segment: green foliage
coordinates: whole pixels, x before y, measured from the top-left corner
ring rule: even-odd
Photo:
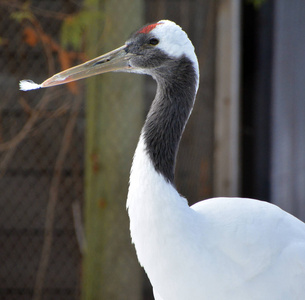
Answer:
[[[102,20],[102,16],[101,12],[95,11],[83,10],[75,14],[69,16],[62,22],[61,33],[61,45],[66,48],[70,47],[75,50],[79,51],[81,49],[83,38],[83,36],[86,31],[87,25],[94,19],[97,24]]]
[[[256,9],[257,7],[257,9],[261,7],[264,2],[266,2],[266,0],[247,0],[247,2],[252,4]]]
[[[30,9],[31,1],[27,1],[22,5],[22,9],[11,13],[10,17],[16,21],[20,23],[22,21],[26,19],[29,20],[33,20],[34,18],[34,16]]]

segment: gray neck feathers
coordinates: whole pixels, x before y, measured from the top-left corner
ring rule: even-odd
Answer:
[[[153,75],[157,82],[157,93],[149,112],[142,132],[147,151],[157,172],[161,173],[169,182],[173,183],[176,157],[179,144],[184,128],[192,109],[194,103],[196,92],[197,75],[190,60],[185,57],[175,61],[171,61],[168,65],[156,70]]]

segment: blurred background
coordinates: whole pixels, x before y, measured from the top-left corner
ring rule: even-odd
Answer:
[[[154,97],[156,86],[153,79],[133,74],[106,74],[62,86],[26,92],[19,91],[18,81],[22,79],[31,79],[39,83],[55,73],[123,45],[131,33],[146,23],[167,19],[175,21],[187,32],[195,47],[200,66],[200,85],[194,110],[184,134],[178,156],[175,181],[179,192],[188,198],[190,204],[214,196],[239,196],[256,198],[274,203],[305,221],[305,103],[304,99],[305,85],[305,2],[301,0],[290,1],[280,0],[133,0],[0,0],[0,261],[0,299],[109,299],[123,299],[144,300],[153,299],[149,282],[137,261],[134,249],[130,241],[128,220],[125,205],[131,161],[145,116]]]

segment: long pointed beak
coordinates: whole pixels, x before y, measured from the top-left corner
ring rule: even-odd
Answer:
[[[56,74],[43,82],[39,87],[49,87],[66,83],[99,74],[114,71],[127,71],[132,68],[129,64],[129,60],[134,54],[126,52],[126,45],[123,46],[103,55],[79,65],[66,70]]]

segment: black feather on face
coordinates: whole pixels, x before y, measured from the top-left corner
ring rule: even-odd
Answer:
[[[146,73],[146,74],[154,76],[154,69],[160,67],[173,59],[157,47],[159,40],[151,33],[135,33],[126,43],[126,52],[136,54],[136,56],[132,58],[129,62],[131,66],[137,68],[142,68],[141,73]]]

